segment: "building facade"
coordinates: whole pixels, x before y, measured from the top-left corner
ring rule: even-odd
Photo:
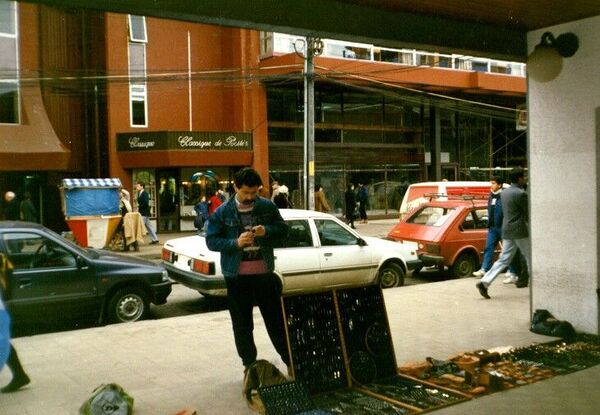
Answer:
[[[302,193],[303,157],[303,57],[289,49],[290,38],[256,31],[110,13],[101,13],[3,1],[0,5],[1,21],[0,34],[3,78],[0,93],[0,191],[32,192],[44,223],[58,230],[65,228],[60,207],[59,181],[66,177],[118,177],[132,194],[136,181],[144,182],[152,197],[152,217],[159,232],[193,229],[193,204],[219,190],[231,193],[233,173],[246,165],[258,169],[266,183],[276,178],[289,187],[295,207],[303,207]],[[367,184],[371,193],[371,209],[394,212],[399,202],[396,186],[405,179],[413,182],[436,178],[480,179],[496,166],[525,165],[525,134],[515,126],[515,108],[525,101],[525,82],[521,67],[480,59],[388,49],[329,41],[324,55],[316,58],[315,141],[316,181],[323,185],[335,211],[341,212],[343,188],[350,182]]]

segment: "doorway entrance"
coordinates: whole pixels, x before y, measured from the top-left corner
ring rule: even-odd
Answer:
[[[178,169],[157,169],[157,180],[158,192],[157,199],[158,203],[157,220],[158,232],[176,232],[180,230],[179,221],[179,173]]]

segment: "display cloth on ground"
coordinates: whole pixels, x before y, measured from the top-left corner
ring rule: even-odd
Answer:
[[[507,346],[489,350],[462,352],[443,360],[427,357],[421,362],[409,362],[397,367],[382,291],[376,285],[311,294],[283,297],[282,304],[284,310],[293,381],[258,388],[267,415],[274,415],[287,413],[304,414],[350,413],[377,414],[408,414],[429,411],[466,401],[493,392],[510,389],[600,364],[600,336],[578,335],[568,340],[559,340],[517,349]]]

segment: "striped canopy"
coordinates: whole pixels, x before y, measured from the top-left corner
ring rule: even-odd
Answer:
[[[84,188],[117,188],[121,187],[121,182],[119,178],[68,178],[63,180],[63,188],[67,189]]]

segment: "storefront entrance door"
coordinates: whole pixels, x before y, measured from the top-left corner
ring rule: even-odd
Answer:
[[[179,178],[178,169],[157,169],[157,180],[158,192],[157,197],[158,207],[157,214],[158,232],[176,232],[180,230],[179,225]]]

